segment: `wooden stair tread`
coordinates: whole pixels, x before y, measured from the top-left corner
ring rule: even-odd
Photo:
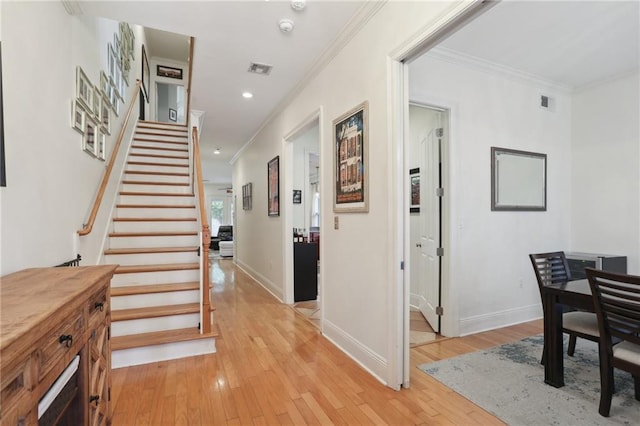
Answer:
[[[187,177],[190,175],[187,173],[172,172],[150,171],[141,171],[129,170],[125,170],[125,174],[151,175],[164,176],[174,176]]]
[[[121,265],[115,270],[115,274],[131,273],[148,272],[162,272],[166,271],[187,270],[196,270],[200,267],[199,263],[195,263],[191,262],[191,263],[158,264],[132,265]]]
[[[141,208],[145,209],[150,208],[148,209],[159,208],[174,208],[178,209],[187,208],[196,208],[196,205],[187,205],[165,204],[161,205],[145,204],[116,204],[116,208]]]
[[[170,231],[168,232],[115,232],[109,233],[109,237],[159,237],[182,236],[197,236],[199,232],[195,231]]]
[[[152,253],[167,253],[190,252],[196,252],[199,248],[196,246],[191,246],[187,247],[159,247],[137,248],[106,249],[104,252],[105,255],[124,255],[129,254]]]
[[[120,191],[119,194],[122,195],[145,196],[158,196],[167,197],[171,196],[188,197],[194,197],[194,193],[168,193],[152,192],[130,191]]]
[[[141,145],[132,145],[131,148],[138,149],[158,150],[160,151],[181,152],[188,152],[188,149],[180,148],[159,147],[150,145],[151,146]]]
[[[189,187],[191,183],[171,182],[148,181],[125,180],[122,181],[123,184],[139,185],[143,185],[166,186],[180,186]]]
[[[112,351],[148,346],[202,339],[215,338],[220,336],[218,327],[212,325],[212,332],[203,334],[196,328],[190,328],[148,333],[120,336],[111,337],[111,347]]]
[[[167,305],[148,307],[117,310],[111,310],[111,318],[112,322],[130,320],[160,317],[195,313],[200,313],[200,303],[189,303],[185,304]]]
[[[189,156],[168,155],[159,154],[139,153],[130,153],[129,156],[132,157],[140,157],[159,158],[174,159],[185,160],[189,160]]]
[[[192,222],[197,221],[197,218],[186,218],[164,217],[166,218],[158,217],[149,217],[145,218],[139,217],[126,217],[124,218],[113,218],[113,222]]]
[[[183,128],[185,132],[186,130],[187,132],[187,127],[185,124],[169,123],[150,120],[140,120],[137,125],[137,127],[143,127],[158,128],[171,126],[172,127]]]
[[[127,165],[134,165],[153,166],[174,167],[182,167],[186,168],[190,166],[187,164],[183,164],[161,163],[152,162],[136,161],[127,161]]]
[[[138,285],[133,286],[111,287],[111,297],[135,295],[145,294],[162,293],[181,291],[198,290],[199,288],[199,282],[185,282],[181,283],[170,283],[160,284]]]

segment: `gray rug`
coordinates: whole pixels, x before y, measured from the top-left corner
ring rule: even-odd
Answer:
[[[600,389],[597,344],[579,338],[574,358],[566,356],[566,340],[564,354],[565,386],[559,389],[544,384],[544,371],[540,361],[543,344],[542,334],[516,342],[436,362],[419,365],[420,369],[510,425],[640,425],[640,401],[635,400],[633,394],[633,382],[630,374],[615,369],[616,394],[614,394],[609,418],[601,417],[598,412]]]

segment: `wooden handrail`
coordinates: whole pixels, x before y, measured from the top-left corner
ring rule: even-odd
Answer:
[[[188,69],[187,97],[186,117],[189,117],[190,110],[191,88],[192,84],[193,60],[195,37],[190,37],[190,43],[188,63],[189,64]]]
[[[87,223],[83,225],[83,228],[77,231],[80,236],[88,235],[92,230],[97,214],[113,168],[120,146],[125,134],[138,95],[140,91],[141,81],[138,79],[136,83],[135,90],[123,123],[117,138],[116,143],[112,152],[95,200]]]
[[[209,333],[211,330],[211,309],[209,279],[209,260],[208,256],[211,237],[205,206],[204,186],[203,182],[201,162],[197,129],[194,125],[192,129],[193,157],[195,182],[197,189],[197,195],[199,199],[200,216],[202,224],[202,244],[201,255],[203,259],[202,282],[202,314],[202,333]]]

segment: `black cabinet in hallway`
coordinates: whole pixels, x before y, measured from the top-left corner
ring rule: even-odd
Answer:
[[[318,247],[317,243],[300,243],[296,242],[294,245],[294,302],[313,300],[317,299],[318,289],[318,273],[317,269],[318,255]]]

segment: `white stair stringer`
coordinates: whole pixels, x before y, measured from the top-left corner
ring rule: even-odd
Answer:
[[[111,330],[112,346],[112,367],[116,368],[215,352],[215,332],[205,335],[199,333],[201,315],[198,309],[201,295],[197,285],[200,279],[198,248],[200,244],[197,204],[189,173],[188,133],[185,126],[176,126],[140,121],[138,125],[126,164],[113,217],[112,225],[104,255],[104,262],[121,265],[111,280],[112,294],[111,300],[112,316]],[[207,312],[201,317],[210,318],[212,313]]]

